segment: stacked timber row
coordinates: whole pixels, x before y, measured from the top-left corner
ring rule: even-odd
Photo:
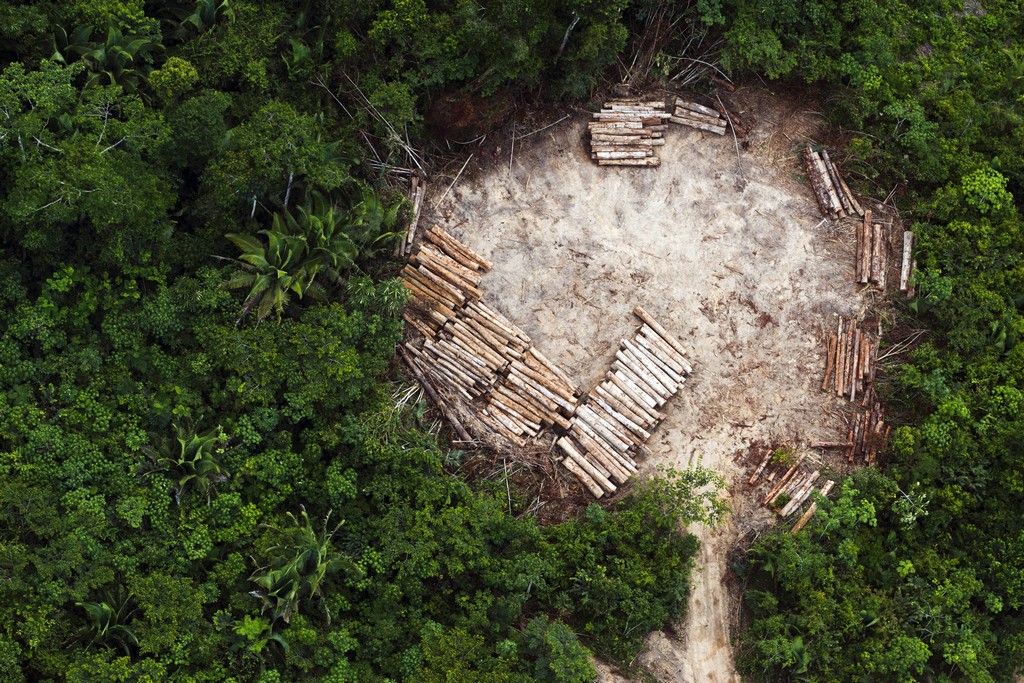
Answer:
[[[660,166],[660,159],[655,148],[664,145],[665,120],[671,115],[665,110],[665,101],[630,100],[609,100],[601,111],[593,114],[594,121],[589,124],[591,139],[591,156],[599,165],[642,166]]]
[[[658,410],[678,391],[691,371],[683,346],[639,305],[634,311],[643,323],[631,340],[622,340],[614,362],[604,381],[598,385],[581,400],[570,422],[567,434],[556,443],[565,455],[561,463],[597,498],[613,493],[638,469],[633,455],[643,449],[653,430],[666,416]]]
[[[806,175],[810,182],[820,210],[823,216],[837,219],[847,216],[865,216],[864,211],[830,159],[827,151],[823,148],[820,153],[812,150],[811,146],[807,145],[802,152]]]
[[[881,333],[881,322],[863,327],[858,325],[857,320],[840,317],[835,334],[830,332],[827,342],[825,375],[821,387],[822,391],[834,391],[836,396],[847,397],[851,401],[855,401],[859,391],[862,398],[862,405],[867,405],[873,390]],[[873,331],[867,328],[874,327]]]
[[[534,347],[529,347],[517,358],[510,358],[501,377],[501,382],[495,385],[485,399],[485,405],[476,416],[495,431],[517,445],[523,446],[529,438],[536,437],[544,428],[559,427],[567,431],[571,425],[570,419],[576,408],[578,389],[566,375]]]
[[[887,442],[891,432],[891,426],[885,424],[881,404],[876,401],[870,409],[855,414],[851,421],[848,440],[847,459],[852,463],[863,462],[870,465],[875,462],[878,452]]]
[[[718,110],[676,97],[674,112],[669,121],[719,135],[724,135],[726,131],[727,121]]]
[[[756,485],[761,478],[771,487],[769,491],[762,499],[762,503],[784,519],[795,512],[817,491],[823,496],[827,496],[834,486],[834,480],[825,480],[818,489],[821,470],[808,471],[803,467],[804,455],[799,456],[790,467],[773,463],[775,452],[769,449],[755,471],[749,479],[747,484]],[[791,532],[796,533],[807,523],[817,509],[817,504],[813,502],[794,526]]]
[[[858,224],[857,233],[857,247],[856,274],[857,282],[864,284],[873,283],[884,291],[886,287],[886,275],[888,268],[889,235],[887,226],[877,223],[872,223],[871,211],[869,209],[864,215],[863,223]],[[907,260],[904,265],[907,281],[910,275],[909,248],[905,241],[904,255]],[[901,291],[906,291],[906,284],[901,271]]]
[[[408,195],[412,210],[412,214],[410,224],[404,237],[396,246],[394,256],[405,256],[410,253],[418,224],[426,188],[426,181],[421,179],[413,173],[410,177],[410,183]]]
[[[444,394],[475,406],[474,414],[483,426],[520,447],[544,428],[556,426],[568,431],[580,391],[568,376],[534,347],[526,333],[481,299],[480,283],[483,273],[491,268],[491,263],[442,230],[432,228],[425,233],[425,240],[402,271],[403,283],[413,294],[404,314],[406,321],[423,335],[422,345],[405,344],[404,355],[417,374],[425,377]],[[443,412],[452,420],[450,406],[442,405]]]
[[[491,263],[441,229],[434,227],[425,232],[425,240],[403,269],[402,278],[403,285],[411,292],[411,304],[404,314],[404,319],[426,337],[431,338],[466,305],[479,299],[481,295],[479,286],[483,273],[493,267]]]

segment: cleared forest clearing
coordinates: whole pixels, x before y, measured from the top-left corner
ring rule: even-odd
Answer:
[[[763,528],[772,517],[744,487],[751,447],[835,440],[846,428],[836,398],[820,390],[825,348],[822,341],[839,316],[859,316],[866,303],[853,284],[853,231],[823,223],[810,188],[800,183],[798,155],[786,151],[812,133],[808,119],[771,100],[756,112],[760,122],[747,150],[738,155],[732,139],[676,126],[665,136],[660,168],[607,168],[591,163],[585,138],[586,120],[582,115],[544,132],[516,150],[511,165],[499,162],[458,183],[429,218],[495,264],[480,284],[492,305],[520,327],[581,387],[588,388],[601,381],[621,341],[634,332],[633,306],[641,305],[660,319],[690,349],[694,372],[683,391],[664,408],[667,418],[650,440],[651,455],[640,461],[642,472],[653,472],[657,465],[684,467],[700,458],[729,478],[734,513],[724,530],[697,530],[703,545],[688,615],[676,635],[654,634],[639,661],[665,681],[738,681],[731,659],[730,630],[739,606],[729,591],[726,562],[729,551],[751,529]],[[829,454],[809,451],[807,458],[818,461]]]

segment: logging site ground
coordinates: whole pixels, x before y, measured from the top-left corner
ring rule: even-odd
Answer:
[[[586,390],[600,380],[612,362],[619,340],[631,336],[637,324],[632,308],[641,304],[688,348],[695,372],[664,409],[668,417],[649,442],[651,455],[639,460],[644,473],[659,465],[687,466],[700,458],[728,478],[733,514],[724,529],[700,531],[702,549],[687,617],[673,633],[654,633],[637,662],[662,682],[736,681],[729,633],[738,615],[738,598],[726,565],[731,550],[771,522],[771,516],[747,490],[752,446],[789,444],[803,452],[808,441],[846,439],[838,405],[821,391],[824,329],[834,327],[837,315],[857,316],[867,304],[851,283],[853,227],[823,223],[811,192],[800,176],[796,146],[819,136],[819,118],[802,103],[787,103],[765,91],[735,92],[730,106],[757,122],[743,149],[732,140],[676,125],[666,132],[660,168],[599,167],[590,160],[585,139],[587,114],[579,111],[560,123],[517,143],[510,165],[508,148],[469,169],[435,208],[436,197],[427,200],[434,214],[427,217],[494,262],[482,285],[489,302],[527,332],[541,350]],[[605,672],[605,680],[620,680],[615,673]]]

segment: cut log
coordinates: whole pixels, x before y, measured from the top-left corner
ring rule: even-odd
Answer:
[[[608,474],[603,473],[582,454],[575,449],[568,438],[564,437],[558,440],[557,445],[606,492],[613,493],[618,489],[608,478]]]
[[[810,183],[820,211],[823,216],[832,217],[833,211],[827,190],[825,186],[824,179],[820,176],[811,147],[808,144],[802,151],[802,153],[806,175]]]
[[[837,352],[838,356],[837,361],[837,366],[835,378],[835,396],[842,396],[844,392],[844,385],[843,380],[845,373],[846,339],[848,335],[844,331],[845,319],[840,316],[838,327],[837,337],[838,341]]]
[[[627,377],[657,400],[659,406],[664,405],[666,400],[673,394],[657,380],[641,367],[624,352],[621,350],[616,352],[616,361],[612,364],[613,369],[626,373]]]
[[[710,124],[695,119],[672,116],[669,120],[674,123],[687,126],[719,135],[724,135],[726,130],[725,125],[719,126]]]
[[[618,421],[625,431],[631,432],[641,440],[641,444],[650,439],[651,434],[647,431],[639,424],[617,410],[596,393],[589,398],[602,408],[605,412]]]
[[[620,361],[632,363],[631,368],[639,374],[644,372],[651,377],[641,375],[646,381],[654,380],[652,386],[663,389],[663,395],[667,398],[675,394],[679,385],[660,370],[652,360],[644,354],[637,352],[635,346],[630,347],[622,346],[616,356]]]
[[[820,471],[815,471],[810,475],[780,512],[780,516],[784,518],[799,508],[806,500],[810,495],[813,490],[813,484],[820,475]]]
[[[627,386],[626,382],[610,372],[605,375],[608,382],[608,390],[624,401],[629,401],[630,405],[635,406],[635,410],[642,411],[647,418],[649,424],[656,424],[661,420],[662,416],[656,409],[656,402],[652,398],[643,396]]]
[[[419,367],[406,351],[404,346],[400,346],[399,351],[407,366],[423,388],[429,399],[437,405],[442,414],[455,430],[462,443],[471,444],[476,443],[453,411],[447,404],[436,392]]]
[[[752,485],[756,483],[762,473],[770,461],[773,455],[773,451],[769,448],[766,454],[755,471],[748,480],[748,484]]]
[[[720,116],[719,112],[715,109],[690,101],[677,97],[675,101],[675,106],[680,107],[709,116],[716,117],[716,118]]]
[[[636,394],[640,396],[645,402],[649,399],[654,403],[653,407],[657,408],[665,404],[665,398],[631,370],[616,360],[611,367],[613,374],[619,379]]]
[[[681,107],[677,107],[674,111],[674,116],[680,118],[702,122],[717,127],[725,127],[728,122],[717,113],[714,116],[708,115]]]
[[[606,441],[620,451],[625,452],[630,450],[632,445],[631,440],[616,427],[596,414],[589,406],[582,405],[576,410],[575,420],[585,422]]]
[[[617,387],[607,381],[595,387],[593,395],[603,400],[611,407],[635,424],[642,428],[646,429],[651,423],[650,418],[638,407],[631,401],[625,401],[613,392]]]
[[[899,290],[904,292],[907,291],[911,270],[911,258],[913,239],[913,235],[912,231],[904,231],[903,236],[903,240],[902,263]]]
[[[769,504],[769,501],[773,500],[775,497],[789,481],[805,457],[801,454],[794,463],[778,483],[763,500],[764,504]]]
[[[648,338],[642,334],[638,334],[634,337],[633,342],[644,349],[644,351],[677,377],[679,382],[682,382],[687,372],[683,365],[678,362],[674,353],[667,353],[664,348],[659,345],[653,340]]]
[[[662,165],[660,157],[655,156],[642,159],[597,159],[598,166],[632,166],[655,167]]]
[[[851,348],[851,360],[852,366],[850,374],[849,389],[849,399],[851,402],[855,400],[858,381],[859,377],[858,373],[860,360],[860,353],[861,343],[860,330],[855,328]]]
[[[634,145],[641,146],[661,146],[665,145],[665,139],[661,138],[617,135],[601,134],[591,134],[592,144],[597,143],[632,146]]]
[[[822,148],[821,156],[830,179],[838,197],[842,208],[848,215],[852,215],[854,211],[851,203],[842,189],[841,179],[835,166],[831,161],[826,149]]]
[[[616,160],[639,159],[644,159],[653,156],[653,150],[642,150],[638,151],[600,151],[592,152],[591,158],[597,160]]]
[[[688,375],[692,373],[692,368],[684,356],[678,352],[678,350],[670,345],[665,339],[647,324],[643,324],[640,329],[637,337],[646,339],[656,348],[661,352],[663,356],[670,359],[681,368],[683,374]]]
[[[872,227],[871,260],[870,281],[878,285],[879,275],[881,271],[881,237],[882,225],[875,223]]]
[[[830,334],[827,343],[826,366],[823,381],[821,387],[821,391],[827,391],[829,384],[834,372],[836,357],[837,338]]]
[[[639,305],[634,308],[634,314],[650,327],[660,338],[681,356],[684,357],[688,355],[686,351],[678,340],[674,337]],[[688,374],[691,371],[687,370]]]
[[[678,371],[671,366],[664,358],[662,354],[655,351],[647,345],[640,342],[638,337],[633,340],[622,340],[622,345],[634,353],[638,357],[650,362],[651,366],[677,386],[685,383],[685,374],[682,370],[682,368]]]
[[[480,270],[487,271],[493,269],[493,263],[479,254],[469,247],[438,227],[435,226],[430,229],[430,234],[434,236],[449,246],[452,250],[460,252],[465,258],[469,259],[477,264]],[[448,248],[444,251],[448,252]]]
[[[830,175],[824,162],[819,153],[815,152],[812,155],[812,159],[818,174],[827,193],[831,209],[834,214],[841,217],[845,214],[842,204],[838,196],[837,188],[833,186]]]
[[[580,394],[579,389],[573,380],[559,367],[553,363],[537,348],[534,346],[530,348],[529,353],[526,357],[527,365],[531,364],[531,360],[530,355],[538,363],[549,370],[557,378],[563,382],[570,390],[574,394]]]
[[[596,498],[600,498],[604,495],[604,491],[572,458],[565,457],[561,462],[564,467],[577,477],[577,478],[592,495]]]
[[[839,182],[842,190],[848,199],[857,215],[857,216],[862,217],[865,215],[865,211],[859,203],[854,195],[841,175],[838,175],[838,168],[837,170],[837,174],[839,178]]]
[[[639,469],[636,464],[628,454],[617,451],[598,436],[590,427],[583,424],[574,422],[569,431],[570,435],[591,453],[600,453],[606,458],[618,464],[621,469],[631,475]]]
[[[879,250],[880,248],[880,256],[879,260],[880,266],[878,274],[878,283],[880,290],[885,291],[887,280],[889,247],[890,242],[888,229],[884,226],[881,227]]]

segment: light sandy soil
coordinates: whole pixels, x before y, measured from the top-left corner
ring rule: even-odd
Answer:
[[[663,166],[655,169],[599,168],[589,160],[583,137],[587,118],[584,114],[532,137],[517,148],[510,173],[507,152],[470,178],[463,177],[430,218],[496,263],[482,284],[489,302],[525,330],[543,352],[589,390],[610,366],[619,340],[631,334],[637,322],[630,311],[640,303],[689,347],[695,374],[666,409],[668,418],[650,440],[652,455],[642,460],[643,471],[652,472],[657,464],[685,466],[701,458],[730,480],[735,512],[723,530],[696,529],[702,548],[688,615],[674,635],[654,633],[637,661],[664,682],[740,681],[731,659],[730,628],[738,612],[737,600],[727,589],[727,554],[740,536],[767,523],[769,514],[745,497],[740,461],[752,443],[795,443],[836,439],[841,430],[832,405],[819,390],[823,364],[822,331],[838,313],[855,315],[863,304],[850,283],[851,236],[822,224],[810,191],[798,182],[795,156],[784,152],[797,141],[782,117],[760,111],[758,131],[738,160],[733,141],[673,125],[661,150]]]

